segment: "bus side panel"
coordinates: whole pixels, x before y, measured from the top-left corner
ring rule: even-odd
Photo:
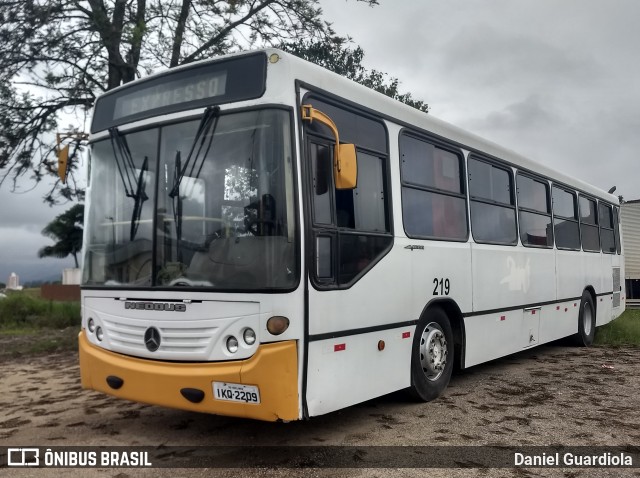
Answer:
[[[349,289],[336,291],[317,291],[310,284],[309,297],[309,323],[310,335],[307,388],[307,404],[310,416],[323,414],[410,386],[410,366],[415,324],[430,301],[443,298],[454,300],[462,310],[471,307],[470,244],[417,240],[396,237],[393,250],[372,269]],[[405,249],[407,245],[424,245],[424,249]],[[372,327],[387,329],[371,332],[366,330]],[[382,351],[377,348],[381,339],[385,343]],[[314,340],[314,335],[319,335],[324,340]],[[392,324],[408,323],[398,328]],[[334,338],[327,339],[325,334],[331,334]]]
[[[598,326],[603,325],[611,321],[612,313],[612,294],[609,293],[613,291],[613,255],[602,253],[601,258],[600,274],[601,278],[601,289],[599,293],[607,294],[597,298],[597,318],[596,325]]]
[[[609,288],[605,290],[604,283],[601,253],[592,253],[584,252],[582,255],[583,259],[584,281],[584,287],[592,286],[596,294],[611,291],[611,284],[608,285]],[[600,319],[602,306],[604,302],[600,302],[600,297],[596,297],[595,301],[597,317],[596,325],[601,325],[602,323]]]
[[[540,343],[540,335],[544,335],[543,328],[547,322],[544,310],[540,310],[537,315],[523,313],[523,309],[542,303],[556,300],[555,281],[555,258],[552,250],[544,249],[475,244],[472,245],[473,305],[473,314],[465,319],[466,337],[466,347],[465,366],[471,366],[516,352],[526,347]],[[531,324],[532,317],[537,320],[536,325]],[[483,311],[496,311],[484,314]]]
[[[498,312],[475,316],[465,317],[466,342],[465,357],[465,367],[469,367],[523,350],[523,342],[518,338],[522,338],[523,316],[522,310],[513,310],[506,312]]]
[[[472,244],[473,264],[473,311],[477,312],[515,307],[527,307],[533,304],[556,300],[555,281],[555,261],[553,250],[543,249]]]
[[[311,342],[308,349],[309,359],[307,397],[307,408],[310,416],[317,416],[356,404],[410,386],[410,361],[414,327],[408,327]],[[379,341],[384,341],[384,350],[378,350]]]
[[[411,301],[411,292],[409,254],[395,246],[385,257],[348,290],[317,290],[309,283],[309,336],[306,400],[310,416],[320,415],[409,386],[409,364],[413,333],[413,326],[402,330],[411,331],[411,336],[401,340],[401,331],[390,329],[366,334],[368,328],[410,321],[414,318],[408,305]],[[381,339],[386,343],[383,351],[378,351],[378,343]]]
[[[585,266],[583,257],[584,253],[578,251],[556,250],[556,280],[557,296],[559,300],[566,299],[573,299],[566,303],[559,304],[556,308],[558,310],[554,314],[554,321],[545,328],[547,340],[554,340],[576,334],[578,331],[578,318],[580,299],[586,286],[585,271]],[[574,307],[574,302],[579,305]]]
[[[624,305],[622,299],[624,295],[624,272],[622,264],[622,256],[615,254],[617,255],[612,255],[612,277],[617,275],[617,282],[612,278],[613,291],[612,304],[612,309],[611,318],[612,320],[618,317],[624,310]]]

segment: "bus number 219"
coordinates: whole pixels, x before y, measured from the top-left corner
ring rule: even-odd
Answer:
[[[450,282],[448,278],[443,279],[443,278],[438,279],[434,277],[433,282],[435,285],[433,292],[433,296],[444,295],[449,295],[450,289]]]

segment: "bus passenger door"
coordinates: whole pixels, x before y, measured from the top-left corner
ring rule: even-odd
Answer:
[[[521,331],[520,338],[523,348],[531,347],[539,344],[539,331],[542,309],[541,307],[530,307],[524,309],[523,312],[522,326]]]

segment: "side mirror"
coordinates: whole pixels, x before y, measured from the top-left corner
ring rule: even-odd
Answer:
[[[84,133],[57,133],[56,137],[58,164],[58,175],[64,185],[66,181],[68,170],[69,144],[61,148],[62,141],[66,138],[72,138],[80,141],[88,139],[88,134]]]
[[[355,189],[357,182],[357,160],[355,146],[354,144],[340,144],[339,133],[335,124],[329,116],[309,105],[302,105],[302,120],[311,122],[315,119],[330,128],[335,137],[334,160],[334,167],[335,185],[336,189]]]
[[[58,158],[58,175],[62,182],[62,184],[66,184],[67,172],[68,162],[69,146],[67,145],[60,149],[59,149],[57,154]]]
[[[338,147],[337,159],[334,163],[334,169],[335,185],[336,189],[354,189],[357,184],[357,164],[356,149],[354,144],[340,144]]]

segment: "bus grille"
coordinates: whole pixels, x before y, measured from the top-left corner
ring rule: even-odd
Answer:
[[[160,332],[162,339],[158,352],[181,354],[181,353],[196,354],[202,354],[206,353],[211,342],[216,338],[218,327],[187,328],[183,327],[175,327],[157,324],[156,327]],[[106,333],[112,344],[120,348],[143,352],[147,351],[144,341],[144,334],[148,327],[123,323],[116,320],[103,320]]]

